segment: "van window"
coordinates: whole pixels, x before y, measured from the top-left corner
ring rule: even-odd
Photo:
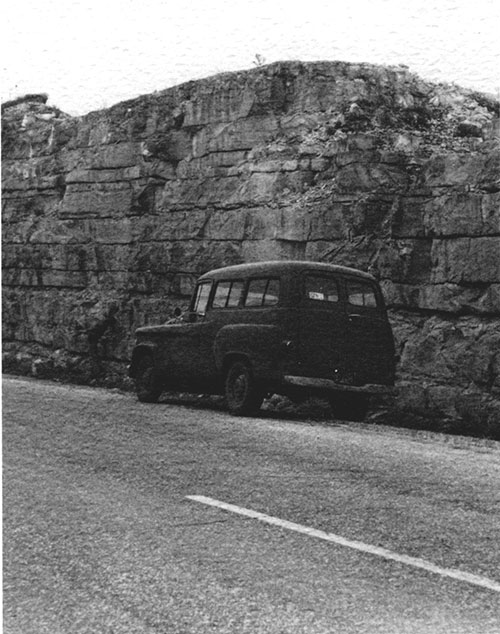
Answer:
[[[217,283],[214,296],[212,303],[212,308],[225,308],[229,294],[231,287],[231,282],[222,281]]]
[[[279,295],[279,280],[275,278],[269,280],[267,286],[263,301],[263,305],[267,306],[270,305],[274,305],[278,303]]]
[[[212,302],[212,308],[233,308],[238,306],[239,304],[243,289],[243,281],[239,280],[234,281],[222,281],[218,282],[215,291],[214,298]]]
[[[244,282],[239,280],[240,281],[233,281],[231,287],[227,303],[227,307],[233,307],[233,308],[238,306],[240,302],[244,287]]]
[[[347,295],[348,303],[355,306],[376,307],[377,305],[375,292],[373,286],[367,282],[359,280],[347,280]]]
[[[339,302],[339,296],[337,282],[334,278],[330,277],[313,274],[308,274],[305,278],[305,295],[307,299],[315,301],[334,302]]]
[[[270,306],[278,303],[279,295],[279,279],[275,278],[263,278],[250,280],[245,301],[245,307],[264,306]]]
[[[193,305],[193,310],[196,314],[201,315],[205,315],[212,283],[209,281],[202,283],[198,285]]]

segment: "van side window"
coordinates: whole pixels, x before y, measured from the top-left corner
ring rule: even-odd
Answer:
[[[214,297],[212,303],[212,308],[216,309],[219,308],[236,308],[239,304],[243,289],[243,281],[239,280],[233,281],[219,281],[216,287]]]
[[[355,306],[376,307],[377,305],[376,297],[374,289],[371,284],[360,280],[347,280],[347,295],[348,303]]]
[[[217,283],[214,296],[212,303],[212,308],[225,308],[229,295],[231,287],[231,282],[225,281],[221,281]]]
[[[244,287],[244,282],[239,280],[237,281],[233,281],[231,287],[228,298],[227,305],[228,308],[233,308],[238,306],[240,302]]]
[[[274,305],[278,303],[279,295],[279,279],[274,278],[269,280],[267,286],[263,301],[263,305],[267,306]]]
[[[199,315],[205,315],[212,284],[212,282],[208,281],[202,283],[197,286],[195,298],[193,304],[193,312]]]
[[[270,306],[278,303],[279,295],[279,279],[275,278],[263,278],[250,280],[245,301],[245,307],[264,306]]]
[[[316,301],[335,302],[339,302],[339,296],[337,283],[334,278],[320,275],[308,274],[305,278],[305,295],[307,299]]]

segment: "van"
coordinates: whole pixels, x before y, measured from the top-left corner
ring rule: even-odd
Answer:
[[[177,322],[138,328],[128,375],[135,379],[137,395],[140,401],[156,402],[164,390],[225,395],[229,410],[236,415],[253,414],[259,409],[265,397],[275,393],[284,395],[296,401],[315,395],[328,398],[336,419],[363,420],[367,412],[370,395],[392,393],[395,379],[395,353],[393,337],[380,287],[374,277],[359,270],[331,264],[302,261],[275,261],[236,265],[209,271],[198,279],[187,311]]]

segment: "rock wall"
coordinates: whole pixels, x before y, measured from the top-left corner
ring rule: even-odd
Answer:
[[[75,118],[46,105],[44,96],[33,96],[3,104],[3,325],[4,369],[42,376],[60,376],[86,382],[119,383],[124,376],[136,326],[165,321],[177,305],[185,306],[195,277],[209,268],[239,262],[281,258],[312,259],[354,266],[377,274],[385,291],[401,357],[399,371],[400,407],[439,415],[489,421],[500,419],[500,169],[499,104],[493,98],[454,86],[429,84],[400,67],[391,68],[335,62],[310,63],[286,62],[192,82]]]

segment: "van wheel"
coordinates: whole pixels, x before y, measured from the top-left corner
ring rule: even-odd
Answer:
[[[155,369],[152,357],[149,355],[145,355],[139,360],[135,379],[136,389],[136,393],[139,401],[151,403],[158,401],[162,391],[162,386],[157,373]]]
[[[362,422],[365,418],[368,411],[368,398],[365,394],[355,393],[337,393],[329,397],[330,406],[333,414],[336,419]]]
[[[246,415],[256,413],[259,409],[263,401],[264,397],[263,393],[256,388],[255,382],[250,369],[248,365],[241,361],[236,361],[230,367],[227,373],[225,383],[225,392],[227,404],[230,412],[236,415]]]

